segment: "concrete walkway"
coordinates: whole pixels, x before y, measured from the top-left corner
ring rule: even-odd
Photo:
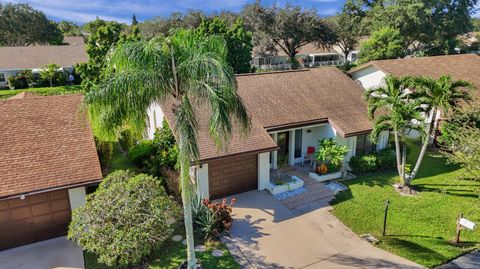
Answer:
[[[83,252],[81,248],[64,237],[61,237],[52,239],[32,244],[11,249],[3,251],[0,251],[0,268],[5,269],[53,269],[51,268],[60,269],[79,269],[84,268]]]
[[[438,269],[476,269],[480,268],[480,251],[476,251],[469,254],[467,254],[456,259],[442,266],[438,267]]]
[[[249,268],[401,268],[410,269],[422,267],[412,262],[377,248],[360,238],[352,232],[330,213],[326,202],[319,201],[311,204],[305,205],[305,209],[300,214],[298,209],[291,211],[267,192],[252,191],[235,196],[238,200],[234,207],[233,215],[235,220],[231,231],[231,241],[230,248],[237,248],[237,254],[244,257],[244,267]]]

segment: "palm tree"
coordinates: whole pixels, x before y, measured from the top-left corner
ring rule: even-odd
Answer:
[[[414,179],[420,167],[428,146],[430,138],[434,135],[436,118],[439,111],[445,114],[447,114],[456,109],[461,101],[468,102],[472,100],[469,90],[475,89],[474,85],[467,81],[463,80],[453,80],[451,76],[442,76],[436,80],[428,77],[418,77],[410,81],[410,88],[414,90],[414,97],[418,98],[422,104],[427,106],[426,110],[431,119],[427,125],[426,132],[427,136],[424,137],[421,150],[415,166],[410,176],[410,180]]]
[[[171,109],[175,120],[171,123],[179,147],[180,185],[182,196],[188,255],[188,268],[195,268],[196,263],[193,238],[192,210],[191,205],[194,190],[190,174],[191,164],[198,164],[199,154],[197,139],[199,126],[195,110],[196,105],[208,108],[211,113],[209,124],[210,135],[219,147],[227,141],[232,131],[232,123],[234,119],[238,121],[242,130],[246,132],[249,126],[249,117],[237,93],[233,70],[226,62],[227,53],[225,41],[217,36],[199,37],[189,30],[175,30],[167,37],[156,37],[149,41],[136,41],[119,44],[108,56],[105,73],[106,79],[100,88],[87,94],[84,100],[88,106],[95,132],[106,138],[115,137],[121,127],[127,125],[138,133],[142,133],[146,126],[147,108],[154,102],[166,102],[172,105],[163,109]]]
[[[408,133],[412,130],[417,130],[423,136],[425,132],[422,124],[419,124],[423,119],[420,109],[420,104],[419,100],[411,99],[411,92],[407,89],[413,79],[410,77],[397,77],[389,75],[385,77],[385,85],[377,88],[370,89],[365,92],[365,96],[368,108],[368,116],[374,120],[374,127],[371,134],[371,140],[376,141],[380,132],[387,130],[393,130],[395,142],[396,157],[398,173],[404,185],[409,187],[410,181],[406,169],[406,160],[407,138]]]

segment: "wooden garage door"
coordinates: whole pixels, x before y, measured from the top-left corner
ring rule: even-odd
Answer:
[[[208,162],[209,182],[209,191],[212,198],[216,198],[252,190],[257,188],[258,176],[258,167],[257,169],[258,162],[257,155],[245,155],[237,157],[226,158],[216,161]]]
[[[0,201],[0,250],[18,246],[48,239],[66,234],[69,222],[71,217],[69,199],[67,190],[59,190],[40,194],[28,196],[23,200],[18,198]]]

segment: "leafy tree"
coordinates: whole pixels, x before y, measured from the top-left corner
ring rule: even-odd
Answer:
[[[51,87],[53,87],[53,83],[61,71],[60,70],[61,67],[59,65],[55,64],[46,64],[40,71],[40,77],[43,79],[48,80],[50,88]]]
[[[4,4],[0,3],[0,46],[25,46],[37,44],[46,45],[44,44],[57,45],[62,44],[63,40],[63,35],[55,22],[48,20],[44,13],[31,7],[27,4]]]
[[[169,238],[173,231],[173,226],[180,213],[177,204],[168,197],[158,180],[150,176],[143,174],[135,175],[128,171],[119,170],[108,175],[100,185],[96,192],[88,196],[85,205],[74,210],[72,214],[72,220],[69,227],[68,238],[74,241],[87,251],[98,255],[98,261],[110,266],[116,265],[131,268],[140,263],[143,258],[148,255],[157,244]]]
[[[473,28],[472,30],[476,32],[480,32],[480,18],[472,18],[472,22]]]
[[[400,34],[399,30],[387,27],[386,27],[372,33],[371,37],[365,41],[361,44],[360,53],[360,62],[363,63],[368,62],[373,60],[390,59],[398,58],[404,56],[402,49],[403,38]]]
[[[385,77],[385,85],[377,88],[370,89],[365,92],[365,96],[368,107],[368,116],[374,120],[374,127],[371,134],[372,141],[377,141],[379,133],[386,130],[393,130],[394,134],[396,155],[397,167],[398,173],[405,187],[409,188],[411,180],[408,174],[406,162],[407,148],[407,135],[412,130],[417,130],[423,138],[425,134],[424,124],[420,124],[424,119],[421,108],[421,101],[413,98],[407,90],[413,78],[407,77],[397,77],[389,75]],[[380,111],[386,111],[386,113],[378,112]]]
[[[342,9],[342,12],[333,18],[334,25],[334,29],[337,35],[338,39],[337,44],[341,50],[343,54],[345,60],[345,64],[348,64],[348,56],[356,47],[359,41],[360,37],[364,34],[363,29],[363,20],[365,13],[362,9],[361,1],[355,0],[347,0]]]
[[[89,36],[86,46],[86,51],[89,56],[89,61],[86,63],[80,64],[76,67],[81,75],[82,81],[82,88],[85,90],[89,90],[101,80],[101,72],[104,66],[106,56],[109,50],[113,48],[120,39],[122,33],[123,27],[122,25],[115,22],[106,22],[96,19],[98,20],[92,22],[88,27],[90,29],[97,29]]]
[[[81,34],[81,30],[79,26],[75,23],[67,21],[61,21],[58,23],[58,27],[65,37],[66,36],[80,36]]]
[[[290,59],[293,68],[297,68],[297,62],[295,57],[299,49],[309,43],[315,43],[320,46],[333,45],[336,40],[336,36],[330,25],[329,25],[317,15],[317,11],[313,9],[305,10],[297,6],[295,7],[287,4],[284,8],[274,7],[269,8],[261,6],[259,2],[246,6],[242,12],[242,17],[247,25],[249,30],[253,32],[253,43],[257,50],[256,53],[271,52],[276,53],[278,48],[284,52]]]
[[[472,98],[468,90],[475,88],[474,85],[467,81],[461,80],[453,80],[451,76],[441,76],[440,78],[434,79],[427,77],[423,77],[415,78],[409,87],[415,90],[414,96],[420,100],[423,104],[428,106],[427,111],[431,118],[426,129],[427,136],[424,137],[423,144],[415,166],[412,172],[409,176],[410,180],[414,179],[420,167],[430,140],[434,133],[437,113],[440,111],[445,115],[449,115],[452,111],[458,109],[460,102],[471,101]]]
[[[153,38],[159,35],[167,35],[170,30],[177,28],[182,28],[193,29],[199,27],[201,23],[206,17],[203,12],[199,11],[191,10],[185,14],[178,12],[173,12],[170,16],[166,18],[162,17],[157,17],[139,24],[139,27],[144,38],[149,39]]]
[[[447,148],[452,147],[457,141],[455,140],[457,132],[461,132],[461,129],[465,126],[476,128],[480,128],[480,107],[475,107],[465,110],[455,111],[451,117],[447,120],[442,122],[440,126],[440,136],[438,137],[438,141],[442,147]]]
[[[199,151],[197,141],[199,127],[193,104],[208,104],[208,109],[211,113],[208,130],[218,147],[227,141],[232,130],[232,117],[237,119],[244,132],[248,127],[249,120],[245,109],[236,91],[233,69],[228,65],[225,41],[217,36],[200,37],[192,30],[179,30],[166,37],[157,37],[150,40],[120,43],[108,58],[104,80],[99,90],[88,92],[85,98],[96,134],[109,138],[115,137],[122,126],[129,126],[138,133],[142,133],[146,126],[147,109],[153,101],[171,101],[175,127],[174,132],[179,150],[178,161],[180,168],[180,183],[187,240],[188,268],[194,268],[196,260],[194,250],[191,201],[194,190],[190,176],[190,166],[199,162]]]
[[[201,36],[219,35],[225,39],[228,50],[228,54],[227,58],[229,63],[233,68],[235,73],[247,73],[251,71],[251,65],[250,65],[252,46],[252,34],[244,29],[242,19],[238,18],[233,25],[229,26],[225,21],[218,18],[212,19],[204,19],[196,31]]]
[[[137,15],[133,14],[132,19],[132,26],[134,26],[138,25],[138,20],[137,22],[136,16]]]
[[[471,15],[474,11],[478,0],[456,0],[448,1],[426,0],[379,0],[369,2],[368,5],[367,17],[373,31],[386,27],[398,29],[403,39],[402,48],[404,54],[416,54],[421,53],[429,55],[445,54],[452,53],[456,45],[456,37],[460,34],[468,32],[472,29]]]
[[[460,127],[457,132],[452,133],[451,136],[453,143],[444,148],[443,153],[448,159],[452,163],[458,164],[466,170],[461,176],[461,178],[479,180],[480,178],[480,129],[466,125]]]

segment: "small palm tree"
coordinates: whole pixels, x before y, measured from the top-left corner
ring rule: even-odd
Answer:
[[[59,65],[55,64],[51,63],[53,64],[48,64],[43,67],[40,71],[40,75],[42,79],[45,79],[49,81],[50,88],[51,87],[53,87],[53,81],[57,75],[61,67]]]
[[[425,134],[424,125],[420,123],[424,120],[420,108],[420,101],[413,99],[408,87],[411,83],[412,77],[397,77],[389,75],[385,77],[385,85],[377,88],[370,89],[365,92],[365,96],[368,107],[368,116],[374,120],[374,127],[371,134],[371,140],[376,141],[381,131],[388,130],[393,130],[394,134],[396,155],[397,167],[398,173],[404,185],[409,187],[410,183],[410,179],[407,173],[406,168],[407,135],[412,130],[417,130],[423,137]]]
[[[426,110],[431,119],[426,128],[426,135],[424,138],[421,150],[415,166],[410,176],[411,180],[413,180],[417,174],[420,167],[428,146],[430,138],[434,135],[436,118],[439,111],[445,114],[448,114],[459,107],[459,103],[463,101],[468,102],[472,100],[472,98],[469,91],[475,88],[474,85],[467,81],[463,80],[453,80],[451,76],[442,76],[436,80],[428,77],[418,77],[410,81],[410,85],[409,88],[414,89],[414,98],[418,98],[422,104],[427,106]]]
[[[232,117],[237,120],[243,131],[247,131],[249,124],[247,113],[236,91],[236,86],[233,70],[226,62],[227,53],[225,41],[217,36],[199,37],[191,30],[176,30],[167,37],[156,37],[149,41],[137,41],[118,44],[115,50],[109,54],[105,74],[106,80],[98,90],[92,91],[86,95],[85,100],[88,106],[95,132],[106,138],[115,137],[121,127],[127,125],[138,133],[142,133],[146,126],[147,109],[154,101],[170,103],[162,109],[170,109],[174,116],[173,128],[179,148],[180,183],[187,240],[188,268],[195,268],[196,263],[193,238],[192,207],[192,198],[194,190],[190,176],[190,166],[197,163],[200,157],[197,142],[199,126],[195,106],[200,105],[211,112],[209,127],[210,135],[219,147],[227,141],[232,131]]]

